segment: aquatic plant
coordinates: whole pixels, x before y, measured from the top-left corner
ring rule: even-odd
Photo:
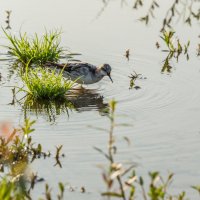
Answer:
[[[24,125],[19,128],[12,128],[10,124],[3,124],[1,125],[0,136],[0,157],[1,171],[4,171],[4,167],[11,165],[12,165],[12,174],[15,175],[22,171],[26,166],[29,158],[32,162],[35,158],[43,156],[45,157],[49,156],[49,154],[44,152],[42,152],[42,148],[40,144],[38,144],[35,148],[32,142],[32,138],[29,135],[35,130],[31,127],[35,122],[36,121],[31,121],[27,119],[26,119],[24,123]]]
[[[166,13],[162,20],[162,26],[161,31],[167,30],[165,29],[168,28],[172,29],[172,25],[175,20],[175,19],[182,18],[184,23],[185,23],[191,26],[193,20],[199,21],[200,19],[199,1],[189,0],[190,1],[184,0],[186,1],[177,0],[175,0],[171,2],[169,7],[167,8],[166,9]],[[157,7],[157,10],[160,6],[160,2],[156,0],[152,0],[149,4],[149,8],[148,6],[147,12],[144,16],[140,18],[140,21],[144,22],[147,24],[148,24],[151,18],[155,18],[155,11]],[[147,3],[143,0],[135,0],[133,8],[135,9],[139,9],[139,8],[144,6],[145,8]]]
[[[108,115],[110,122],[110,126],[108,144],[108,152],[104,152],[104,151],[96,147],[94,148],[100,153],[108,160],[109,164],[107,168],[103,170],[102,177],[107,188],[107,191],[103,192],[102,196],[112,197],[116,197],[120,198],[124,200],[128,199],[131,200],[133,196],[133,191],[135,187],[133,189],[132,184],[134,180],[134,176],[129,176],[128,180],[124,180],[124,176],[128,173],[133,169],[135,165],[134,164],[126,168],[120,163],[115,161],[115,156],[114,156],[117,150],[117,146],[113,144],[115,143],[114,136],[114,129],[116,125],[115,121],[115,117],[116,101],[112,100],[109,105],[109,115]],[[127,196],[125,186],[131,188],[129,195],[129,198],[125,197]],[[117,189],[113,188],[117,185]]]
[[[116,156],[118,148],[114,137],[114,130],[116,126],[119,126],[119,124],[116,124],[115,119],[116,101],[112,100],[109,105],[109,111],[110,128],[108,132],[109,133],[108,138],[108,148],[106,152],[99,148],[94,147],[97,151],[105,157],[108,162],[105,167],[101,167],[103,170],[102,174],[102,178],[106,187],[106,191],[101,193],[102,196],[106,196],[109,199],[116,198],[126,200],[132,200],[136,199],[136,191],[140,188],[141,193],[141,197],[138,199],[151,200],[167,200],[171,199],[176,200],[181,200],[188,199],[184,191],[177,195],[173,195],[169,193],[169,187],[173,179],[173,173],[169,174],[166,179],[161,176],[159,172],[155,171],[156,172],[149,172],[150,182],[148,187],[145,186],[144,179],[140,176],[137,175],[135,169],[136,165],[131,163],[128,167],[116,160]],[[193,190],[194,189],[200,193],[200,186],[193,186]],[[129,143],[131,142],[127,137],[123,138]]]
[[[175,39],[174,36],[175,32],[171,31],[163,31],[162,34],[161,38],[165,43],[168,49],[169,50],[164,50],[162,51],[167,51],[174,54],[177,53],[179,56],[182,53],[186,54],[188,53],[188,49],[190,44],[190,41],[187,42],[187,44],[181,44],[179,39]]]
[[[157,8],[159,8],[159,5],[156,0],[153,0],[150,5],[147,13],[145,16],[140,18],[140,21],[145,22],[147,24],[149,23],[150,17],[155,18],[154,14],[154,10]],[[134,5],[134,9],[137,9],[139,4],[140,7],[141,6],[143,6],[143,4],[142,0],[136,0],[135,4]]]
[[[161,18],[162,22],[161,32],[167,29],[168,28],[172,28],[174,22],[180,20],[178,19],[183,19],[183,22],[191,26],[193,21],[197,20],[197,23],[200,19],[200,11],[199,7],[200,3],[198,0],[174,0],[170,2],[169,6],[164,8],[165,15]],[[156,10],[160,8],[162,9],[162,2],[157,0],[146,1],[144,0],[134,0],[133,3],[133,7],[131,3],[131,7],[132,6],[134,10],[139,10],[137,11],[141,13],[141,8],[143,8],[146,10],[144,15],[140,17],[139,18],[140,21],[146,23],[144,24],[149,24],[150,20],[156,18]],[[103,7],[100,11],[97,16],[98,17],[103,13],[108,6],[111,1],[112,0],[102,0],[104,6]],[[124,0],[120,0],[121,6],[126,5],[128,5],[128,2]]]
[[[200,44],[198,44],[197,52],[197,56],[200,56]]]
[[[34,143],[30,135],[34,130],[32,127],[36,121],[31,121],[28,119],[26,119],[23,125],[18,128],[14,128],[8,123],[2,123],[0,127],[0,170],[5,176],[1,176],[0,183],[0,199],[12,199],[16,200],[31,199],[31,190],[33,190],[36,183],[45,180],[42,178],[38,178],[37,174],[31,174],[26,171],[28,165],[36,159],[50,157],[51,153],[42,151],[42,145]],[[60,157],[64,155],[61,151],[62,149],[62,145],[56,148],[55,160],[57,165],[61,166]],[[64,192],[65,188],[64,184],[60,182],[58,185],[59,187],[59,192],[57,196],[58,200],[64,199]],[[48,184],[46,184],[45,189],[45,198],[39,198],[42,199],[51,199],[51,191],[49,188]],[[4,172],[8,172],[7,174]]]
[[[8,48],[8,52],[13,56],[20,62],[25,65],[26,63],[33,64],[41,65],[49,61],[55,62],[60,59],[64,51],[64,49],[60,47],[60,38],[61,32],[56,30],[57,31],[51,31],[47,32],[46,30],[45,34],[40,37],[39,37],[37,33],[32,37],[28,37],[26,32],[24,33],[19,32],[19,37],[12,35],[3,29],[5,35],[9,41],[10,45],[5,47]]]
[[[14,182],[12,182],[8,180],[7,179],[6,177],[4,178],[0,181],[0,199],[5,200],[11,200],[9,199],[16,200],[23,200],[27,199],[26,193],[25,195],[23,191],[20,187],[16,186],[16,183]]]
[[[171,67],[170,61],[172,58],[173,54],[168,54],[164,61],[164,63],[161,70],[162,73],[166,72],[171,73],[172,65]]]
[[[11,29],[10,22],[10,16],[12,11],[11,10],[7,10],[5,11],[7,16],[6,15],[6,20],[5,21],[7,26],[4,28],[7,30]]]
[[[190,44],[190,42],[189,40],[186,44],[182,44],[179,39],[178,39],[174,37],[175,33],[176,32],[170,31],[163,31],[161,36],[160,37],[164,42],[164,43],[167,48],[167,49],[161,51],[165,52],[169,53],[168,54],[164,60],[164,63],[162,67],[161,72],[166,72],[170,73],[172,68],[170,62],[174,57],[178,63],[179,57],[180,55],[184,55],[188,61],[189,59],[189,54],[188,52]],[[160,49],[160,45],[158,42],[156,44],[157,48],[159,47]]]
[[[27,65],[24,74],[23,69],[20,74],[21,78],[27,89],[20,89],[24,91],[34,99],[37,100],[41,99],[52,100],[57,99],[61,99],[65,98],[65,94],[74,86],[75,82],[76,81],[66,80],[64,78],[62,72],[57,73],[56,70],[52,70],[41,68],[39,68],[29,69]]]
[[[136,80],[138,79],[142,79],[141,74],[137,74],[134,70],[134,74],[132,74],[129,76],[128,76],[130,79],[130,85],[129,89],[134,89],[132,88],[139,89],[140,89],[140,86],[137,86],[135,83]]]

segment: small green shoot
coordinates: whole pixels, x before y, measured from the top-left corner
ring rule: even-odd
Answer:
[[[188,53],[188,49],[190,44],[190,41],[188,41],[186,45],[181,44],[179,39],[174,39],[174,36],[175,32],[171,31],[167,32],[169,31],[163,31],[162,34],[161,38],[165,43],[168,49],[169,50],[165,50],[163,51],[167,51],[174,54],[176,53],[178,56],[182,53],[186,54]]]
[[[138,74],[134,71],[133,70],[134,74],[132,74],[129,76],[128,76],[130,79],[130,84],[129,89],[134,89],[132,88],[136,89],[136,90],[141,88],[141,87],[136,85],[135,83],[137,79],[147,79],[140,76],[143,76],[140,74]]]
[[[187,44],[181,44],[180,40],[175,38],[175,36],[174,38],[175,32],[171,31],[163,31],[162,34],[161,38],[164,42],[167,47],[167,49],[161,51],[168,52],[168,54],[164,61],[164,63],[162,67],[161,72],[165,72],[165,71],[169,73],[171,72],[172,67],[170,63],[170,62],[174,57],[178,63],[179,57],[182,53],[183,54],[185,55],[187,60],[189,60],[189,56],[188,51],[190,45],[190,41],[187,42]]]

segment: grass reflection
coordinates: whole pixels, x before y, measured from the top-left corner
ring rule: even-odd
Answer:
[[[12,90],[13,98],[10,104],[8,105],[13,105],[17,104],[21,106],[23,110],[25,119],[34,114],[37,118],[41,116],[45,116],[46,120],[50,122],[56,122],[58,116],[63,114],[67,114],[68,118],[70,116],[70,112],[73,111],[81,112],[94,111],[94,110],[98,111],[100,115],[104,116],[108,114],[108,103],[104,103],[104,97],[95,90],[82,88],[80,89],[75,89],[70,92],[71,93],[67,95],[67,98],[65,98],[57,100],[36,100],[31,97],[33,96],[28,95],[21,99],[17,96],[17,93],[15,88],[13,89]]]
[[[188,24],[190,27],[192,24],[192,22],[197,21],[197,23],[200,19],[200,1],[198,0],[174,0],[169,3],[168,6],[162,5],[162,1],[154,0],[149,1],[141,0],[133,0],[135,1],[130,1],[134,3],[129,4],[133,9],[139,11],[137,12],[141,12],[141,9],[144,9],[145,14],[144,15],[139,17],[139,20],[147,25],[152,20],[156,18],[156,13],[158,9],[164,9],[164,16],[160,18],[162,20],[162,24],[161,31],[163,31],[167,29],[168,28],[173,28],[173,24],[177,21],[181,19],[182,19],[184,23]],[[103,13],[108,6],[110,2],[113,2],[110,0],[102,0],[104,6],[103,7],[99,12],[97,16],[98,17]],[[128,5],[128,3],[124,0],[117,0],[121,3],[121,7],[123,5]]]
[[[29,115],[33,113],[38,117],[42,115],[45,115],[43,116],[47,117],[47,121],[54,122],[56,121],[57,117],[63,113],[67,113],[67,114],[69,118],[69,111],[70,111],[75,108],[74,107],[73,104],[69,101],[65,99],[57,100],[56,101],[54,100],[51,101],[47,100],[41,100],[37,101],[33,99],[29,96],[28,95],[22,105],[22,103],[21,104],[22,106],[24,111],[24,116],[25,120]]]

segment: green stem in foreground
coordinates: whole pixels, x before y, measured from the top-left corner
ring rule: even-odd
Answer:
[[[113,135],[115,124],[115,111],[116,101],[112,100],[110,103],[110,105],[111,113],[109,119],[110,117],[111,126],[110,124],[109,139],[109,144],[108,148],[109,152],[108,151],[109,155],[111,168],[112,168],[112,166],[115,162],[114,163],[113,151],[112,153],[113,149],[113,142],[114,140]],[[117,176],[117,181],[118,181],[121,193],[123,200],[126,200],[126,197],[125,192],[123,187],[123,183],[121,179],[120,175]]]

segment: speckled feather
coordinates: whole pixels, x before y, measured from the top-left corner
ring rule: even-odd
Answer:
[[[49,62],[48,64],[47,62],[47,66],[53,66],[63,70],[64,67],[63,76],[64,76],[73,80],[77,80],[78,83],[85,84],[91,84],[95,83],[99,81],[105,76],[110,76],[111,67],[108,64],[105,64],[99,67],[93,65],[88,63],[82,62],[76,62],[64,64],[53,63]],[[103,71],[103,66],[109,66],[105,69]],[[108,68],[108,72],[105,70]],[[111,77],[110,79],[112,80]]]

